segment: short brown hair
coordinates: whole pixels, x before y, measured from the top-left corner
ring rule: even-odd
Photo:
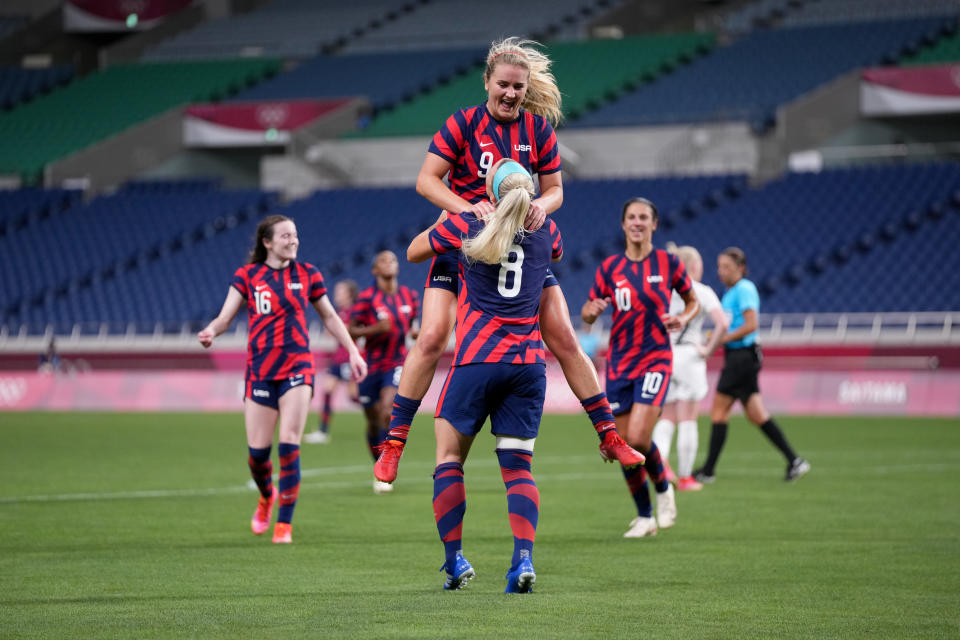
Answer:
[[[745,275],[748,273],[747,260],[744,251],[737,247],[729,247],[722,251],[720,255],[728,256],[738,267],[742,267]]]

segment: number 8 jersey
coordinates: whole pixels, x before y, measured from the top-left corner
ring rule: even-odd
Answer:
[[[278,270],[261,263],[247,264],[235,272],[232,284],[247,300],[249,332],[246,379],[255,381],[282,380],[299,374],[314,375],[314,360],[309,348],[306,308],[327,293],[321,272],[313,264],[291,261],[287,268]]]
[[[589,299],[610,298],[613,315],[607,359],[607,380],[636,379],[645,371],[662,371],[668,373],[672,372],[672,352],[669,334],[660,316],[668,313],[672,289],[682,294],[693,288],[682,261],[676,256],[655,248],[647,257],[635,262],[623,254],[607,257],[597,269],[594,283],[589,294]]]
[[[459,274],[460,284],[457,309],[455,366],[478,363],[546,364],[539,326],[539,305],[545,276],[552,261],[562,257],[562,239],[555,223],[549,219],[538,231],[517,236],[504,261],[494,265],[473,261],[459,253]],[[471,211],[451,216],[429,233],[432,249],[439,254],[459,250],[465,238],[475,236],[484,226]]]

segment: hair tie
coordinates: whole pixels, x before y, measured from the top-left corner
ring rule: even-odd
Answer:
[[[507,54],[514,54],[519,56],[525,58],[524,54],[520,51],[506,50],[508,51],[503,51],[496,54],[490,58],[491,63],[496,57]]]
[[[528,171],[520,164],[512,159],[502,163],[495,173],[492,186],[495,198],[499,201],[500,197],[499,188],[502,181],[510,175],[517,173],[523,173],[528,179],[532,179]]]

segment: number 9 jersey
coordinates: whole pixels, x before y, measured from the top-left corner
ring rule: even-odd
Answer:
[[[252,381],[283,380],[297,375],[314,376],[314,358],[310,351],[306,315],[307,307],[327,293],[322,274],[313,264],[291,261],[287,268],[278,270],[261,263],[249,264],[239,268],[234,275],[232,285],[247,301],[249,331],[246,379]]]
[[[549,219],[538,231],[517,236],[500,264],[488,264],[471,260],[459,252],[459,290],[456,326],[456,352],[454,362],[456,366],[475,363],[546,364],[539,326],[539,306],[545,276],[552,261],[562,257],[562,240],[556,223]],[[457,215],[452,215],[430,232],[429,239],[433,250],[439,254],[457,251],[461,246],[464,238],[476,236],[484,226],[471,211]]]
[[[561,170],[562,166],[557,139],[553,127],[545,118],[521,109],[516,120],[502,123],[493,118],[484,104],[458,111],[449,117],[443,126],[434,136],[428,150],[452,164],[449,175],[450,189],[457,195],[473,204],[486,199],[486,172],[501,158],[515,159],[532,174],[552,174]]]

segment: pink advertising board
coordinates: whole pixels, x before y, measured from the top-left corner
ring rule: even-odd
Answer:
[[[0,410],[184,411],[240,411],[243,386],[242,371],[209,370],[107,371],[54,375],[25,371],[0,371]],[[960,416],[960,370],[840,370],[822,371],[773,369],[760,374],[766,407],[779,414]],[[545,408],[547,412],[576,413],[581,411],[579,403],[568,387],[556,362],[548,364],[548,381]],[[441,367],[422,406],[422,411],[432,411],[447,371]],[[338,410],[358,410],[342,392],[334,400]],[[716,371],[710,373],[711,386],[715,383]],[[707,410],[712,394],[702,404]]]

